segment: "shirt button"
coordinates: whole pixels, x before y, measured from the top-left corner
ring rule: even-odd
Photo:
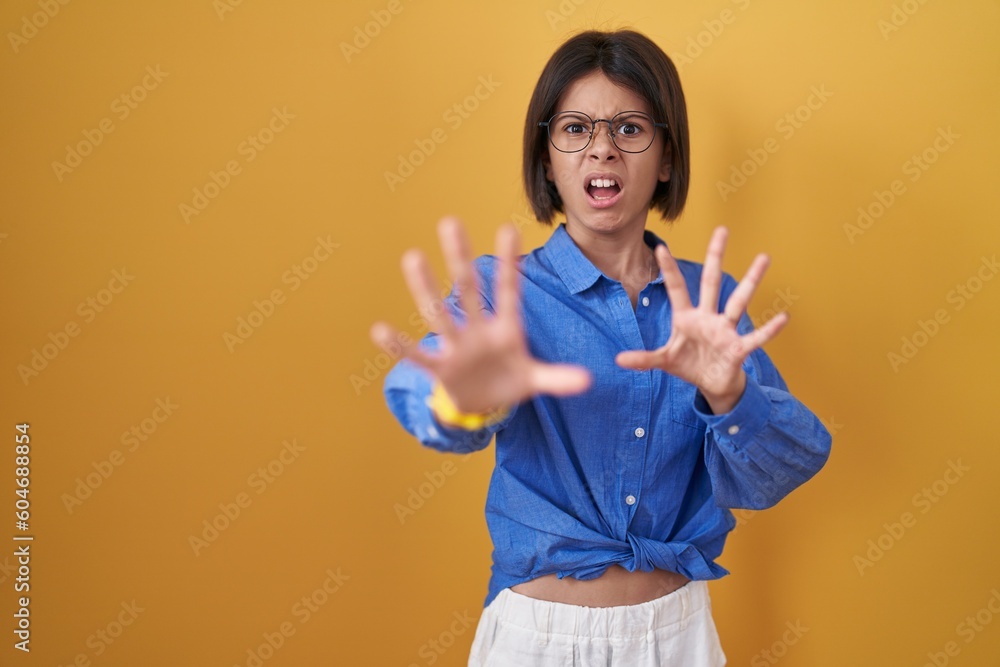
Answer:
[[[728,429],[728,434],[731,435],[735,435],[739,432],[740,428],[738,425],[731,425]]]
[[[642,301],[642,305],[644,306],[648,306],[650,302],[649,298],[647,297],[643,297]]]
[[[634,432],[636,437],[640,438],[644,436],[645,432],[643,428],[641,427],[637,427]]]
[[[632,495],[628,495],[625,500],[628,505],[634,505],[636,501],[636,498]]]

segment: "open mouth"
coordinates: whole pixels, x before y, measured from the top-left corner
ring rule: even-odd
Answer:
[[[591,205],[599,208],[612,205],[620,196],[622,189],[620,184],[613,178],[592,178],[586,187],[586,191],[590,200]]]

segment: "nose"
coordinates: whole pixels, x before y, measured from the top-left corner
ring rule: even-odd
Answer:
[[[614,144],[610,121],[603,120],[599,120],[596,124],[591,142],[588,148],[588,153],[601,159],[611,157],[618,152],[618,147]],[[604,130],[602,139],[602,129]]]

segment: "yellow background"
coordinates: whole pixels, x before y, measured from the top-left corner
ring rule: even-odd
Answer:
[[[163,665],[246,665],[270,632],[295,629],[263,665],[464,665],[474,628],[486,591],[491,549],[482,514],[493,450],[465,458],[425,450],[392,419],[381,394],[385,362],[367,336],[371,322],[384,318],[415,337],[422,332],[398,265],[408,247],[424,248],[445,279],[434,225],[444,213],[466,220],[477,254],[491,252],[495,230],[505,219],[520,223],[523,252],[543,244],[552,230],[528,220],[519,174],[523,114],[537,76],[553,49],[579,28],[636,27],[677,58],[691,117],[693,177],[686,214],[671,230],[652,217],[648,224],[681,256],[700,261],[714,225],[732,230],[724,269],[739,277],[757,251],[771,252],[773,264],[750,309],[757,321],[777,301],[792,313],[790,326],[767,348],[794,392],[835,430],[833,457],[818,476],[771,511],[745,515],[719,562],[733,574],[711,584],[716,620],[729,663],[794,665],[921,665],[955,641],[949,665],[995,665],[1000,651],[1000,622],[986,606],[999,589],[996,391],[1000,282],[983,262],[998,251],[996,187],[1000,7],[995,0],[807,3],[792,0],[468,3],[403,0],[393,15],[387,2],[70,2],[46,18],[45,1],[11,0],[0,11],[1,250],[3,311],[0,476],[0,542],[14,536],[14,424],[28,421],[32,438],[31,654],[13,650],[13,547],[0,549],[0,663],[9,665]],[[770,138],[779,149],[724,201],[717,187]],[[403,182],[390,189],[385,176],[437,129],[444,139]],[[190,540],[242,493],[250,504],[196,555]],[[223,338],[277,289],[283,302],[240,344]],[[233,160],[238,171],[188,223],[180,210]],[[54,335],[75,323],[80,329],[36,376],[19,373]],[[942,308],[944,321],[908,361],[893,368],[889,358]],[[906,189],[858,236],[844,231],[897,180]],[[87,499],[67,507],[68,494],[113,457],[119,463]],[[445,481],[402,523],[395,509],[429,477]],[[338,246],[300,283],[287,273],[316,251],[319,237]],[[67,174],[54,169],[88,133],[101,141]],[[979,272],[989,277],[960,309],[952,290]],[[926,150],[936,161],[914,181],[906,163]],[[121,435],[144,422],[152,434],[131,451]],[[970,636],[959,625],[985,608],[992,622]],[[868,567],[857,564],[879,539],[890,548]],[[898,540],[886,532],[906,511],[914,517]],[[806,118],[790,137],[779,123],[788,113]],[[456,104],[474,107],[459,125],[444,114]],[[272,140],[249,161],[248,136]],[[949,128],[956,137],[935,155],[934,138]],[[304,623],[300,599],[324,599]],[[157,398],[179,406],[158,424]],[[336,593],[323,593],[328,570],[342,578]],[[969,468],[951,484],[945,481],[950,462]],[[829,99],[800,109],[824,85]],[[281,470],[262,488],[257,469]],[[133,277],[124,288],[111,278],[122,269]],[[292,439],[303,449],[275,461]],[[98,314],[85,303],[112,297]],[[109,645],[96,633],[123,630]],[[934,505],[914,503],[927,487]]]

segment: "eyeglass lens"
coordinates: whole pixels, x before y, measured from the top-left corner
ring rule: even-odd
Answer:
[[[596,121],[582,112],[566,111],[553,115],[548,124],[548,132],[553,146],[562,152],[574,152],[585,149],[589,144],[597,122],[609,124],[612,140],[616,147],[625,152],[642,152],[651,145],[655,134],[656,127],[652,118],[641,112],[625,111],[608,120],[603,119]]]

